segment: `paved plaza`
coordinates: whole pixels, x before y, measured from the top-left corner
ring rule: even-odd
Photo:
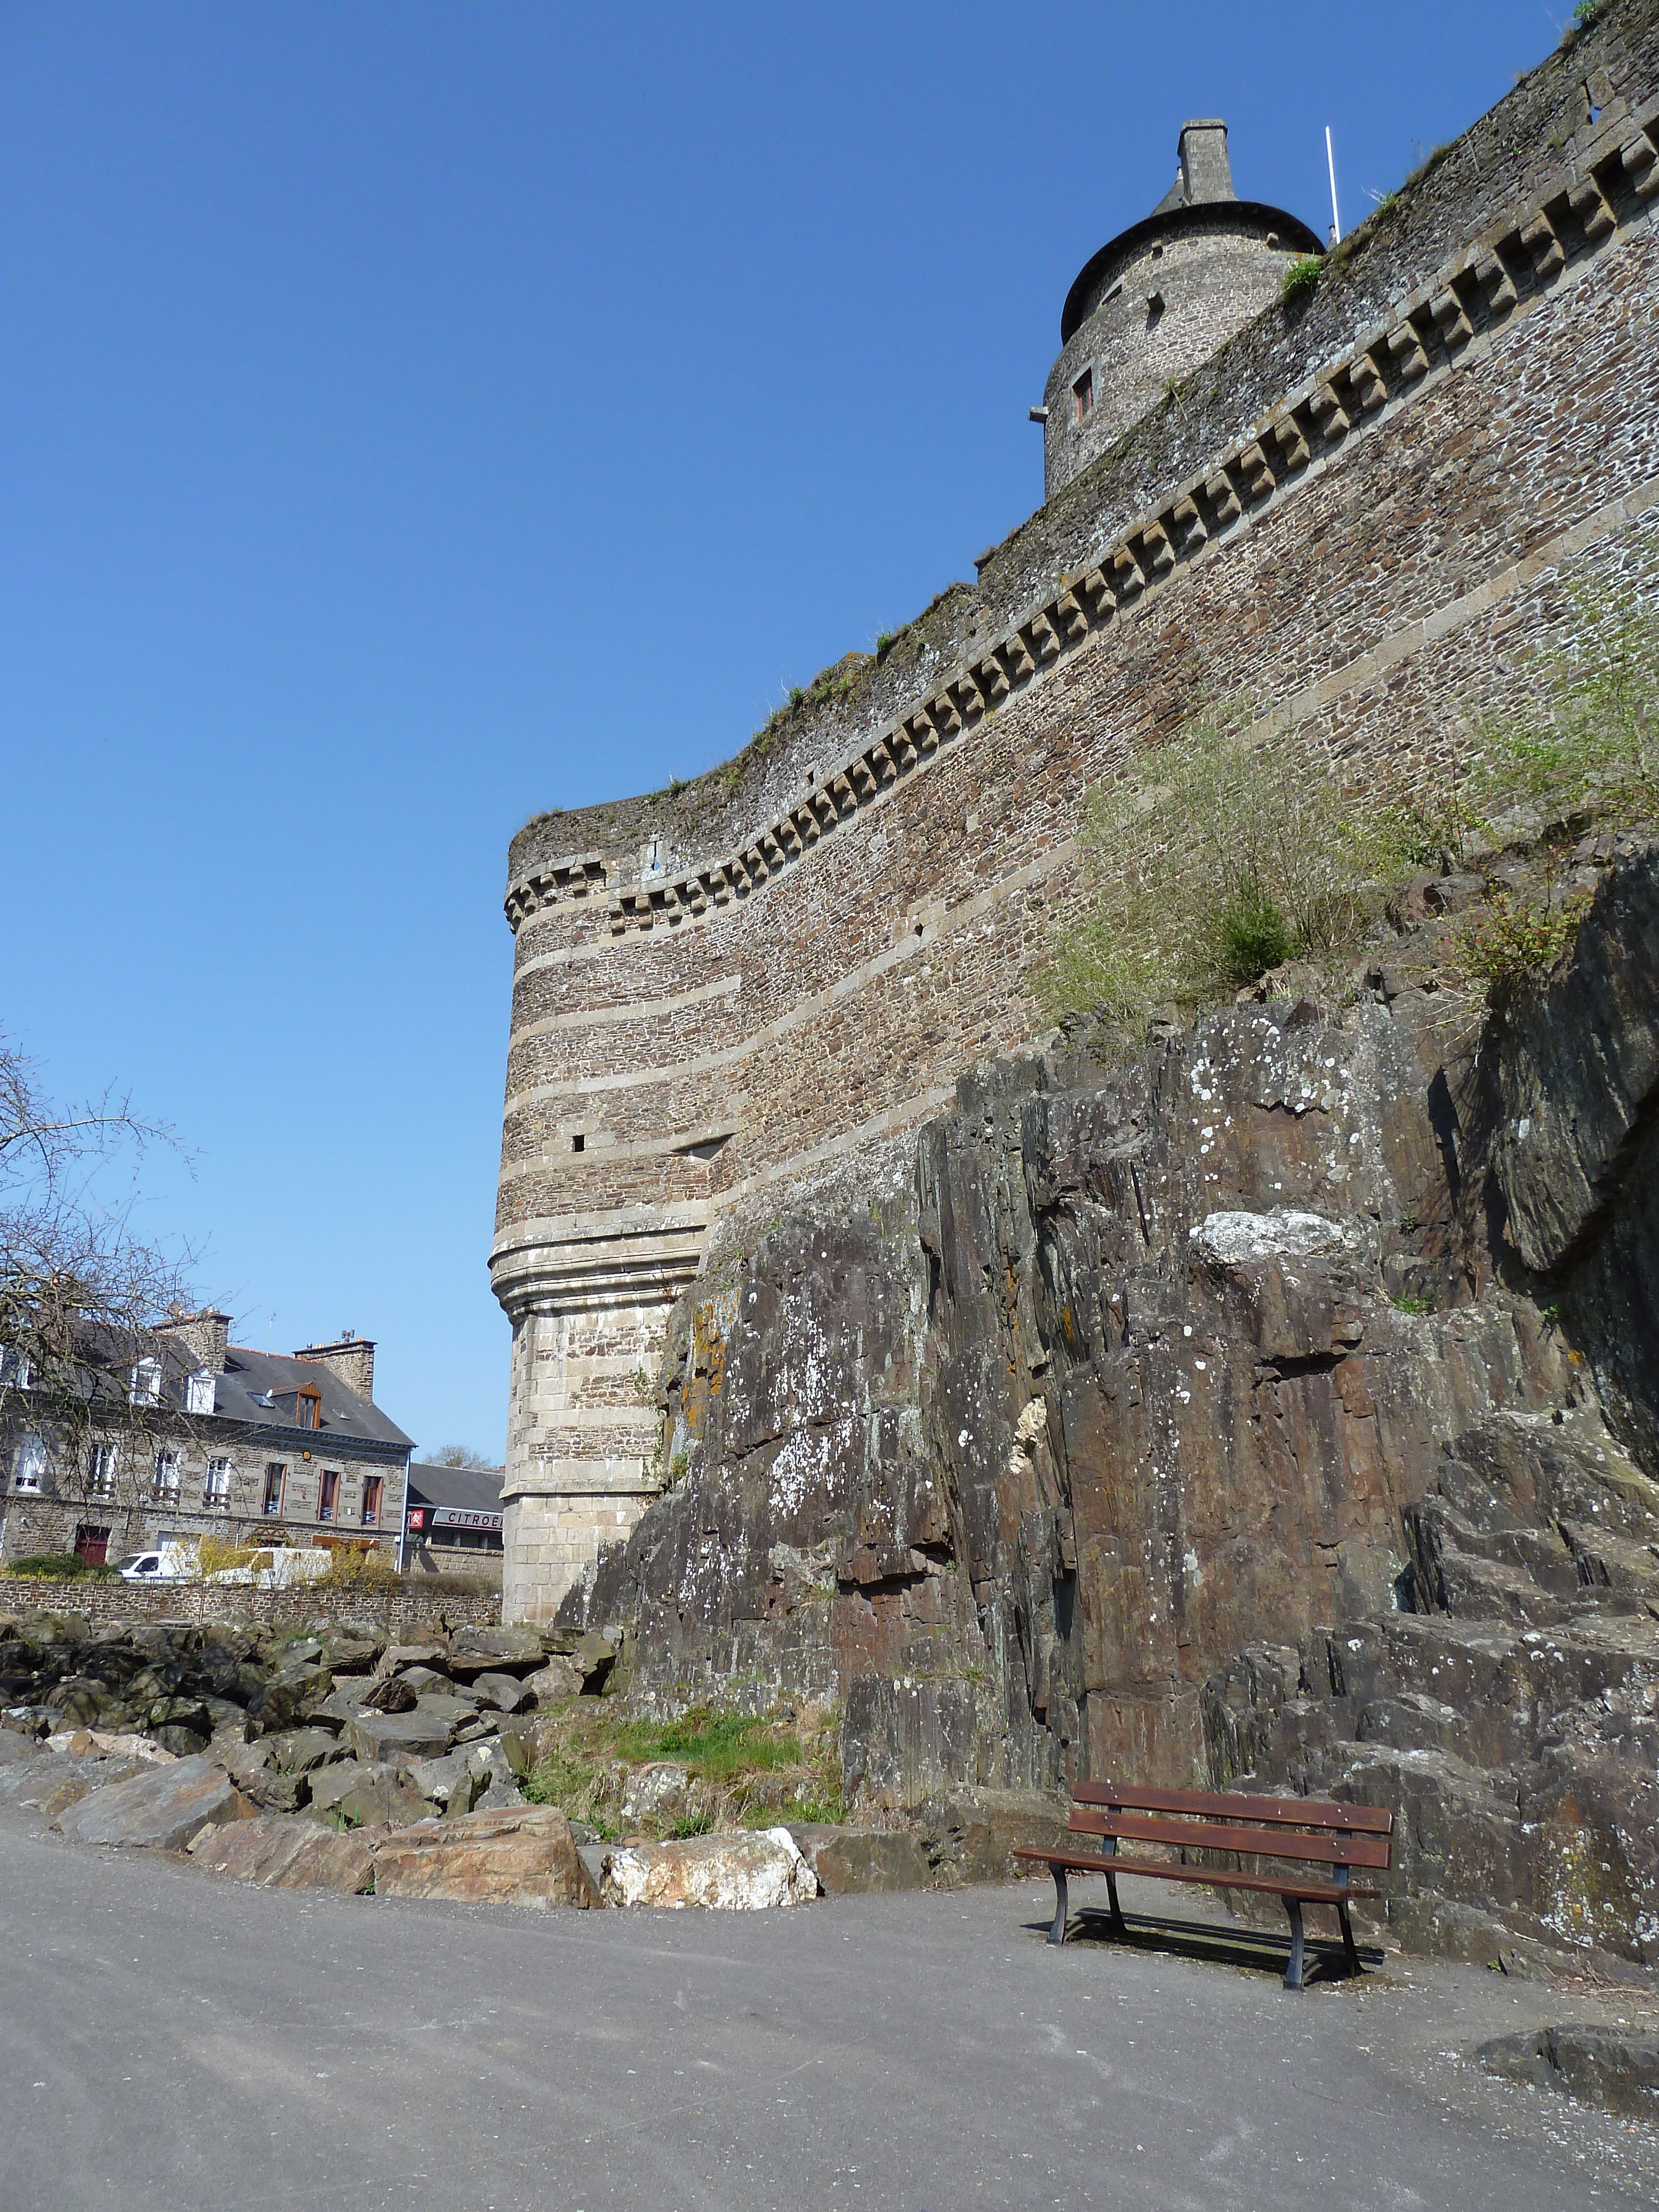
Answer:
[[[963,2212],[963,2208],[1237,2208],[1240,2212],[1494,2206],[1512,2212],[1659,2200],[1659,2131],[1488,2078],[1469,2055],[1485,2037],[1562,2019],[1639,2019],[1652,2011],[1616,1995],[1413,1961],[1295,1996],[1242,1954],[1127,1951],[1099,1939],[1045,1948],[1048,1884],[835,1900],[769,1914],[550,1913],[246,1889],[153,1856],[68,1846],[18,1809],[0,1814],[9,1877],[0,1898],[0,2115],[7,2212],[419,2208],[419,2212],[785,2212],[860,2203],[888,2212]]]

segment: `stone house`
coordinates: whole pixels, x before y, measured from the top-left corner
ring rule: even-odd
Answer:
[[[97,1388],[89,1428],[72,1443],[52,1426],[46,1401],[24,1366],[9,1373],[3,1430],[0,1430],[0,1563],[29,1554],[73,1551],[91,1560],[210,1535],[228,1542],[351,1543],[395,1551],[403,1522],[411,1441],[373,1401],[374,1344],[349,1334],[285,1357],[228,1344],[228,1316],[210,1310],[176,1318],[149,1334],[138,1358],[121,1360],[121,1371],[88,1354]]]

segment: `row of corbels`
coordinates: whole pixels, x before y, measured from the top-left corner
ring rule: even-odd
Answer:
[[[1344,359],[1322,373],[1301,396],[1284,403],[1235,451],[1180,489],[1156,514],[1126,534],[1100,562],[1074,578],[981,659],[968,665],[884,735],[821,781],[740,850],[695,872],[611,892],[608,908],[612,933],[673,925],[739,900],[797,861],[834,828],[919,767],[1090,634],[1104,627],[1250,509],[1260,507],[1356,428],[1423,379],[1437,356],[1453,362],[1481,326],[1494,328],[1518,305],[1523,288],[1542,289],[1576,255],[1593,251],[1659,191],[1659,137],[1653,119],[1455,259]],[[514,887],[507,904],[513,926],[551,896],[581,896],[592,877],[564,887],[565,864]]]

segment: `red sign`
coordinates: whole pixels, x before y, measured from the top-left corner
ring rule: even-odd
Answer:
[[[408,1526],[411,1528],[421,1528],[424,1527],[425,1512],[423,1508],[413,1508],[408,1513]]]

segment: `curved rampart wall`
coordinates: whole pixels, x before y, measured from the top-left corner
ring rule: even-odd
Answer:
[[[1361,769],[1403,782],[1449,747],[1461,702],[1523,680],[1528,641],[1564,611],[1572,568],[1615,557],[1656,505],[1655,191],[1659,180],[1659,6],[1632,4],[1547,69],[1563,114],[1585,59],[1622,74],[1593,121],[1587,106],[1546,170],[1501,127],[1508,101],[1480,127],[1534,189],[1497,210],[1481,193],[1462,239],[1376,314],[1356,258],[1340,286],[1366,313],[1292,385],[1128,516],[1121,514],[1133,453],[1079,480],[1096,488],[1096,552],[1088,568],[1054,573],[1000,623],[996,598],[1035,554],[1010,540],[1004,576],[922,629],[908,698],[870,684],[705,790],[537,823],[515,842],[508,908],[518,937],[494,1280],[515,1325],[504,1617],[548,1613],[604,1541],[627,1528],[664,1480],[648,1389],[669,1304],[695,1269],[713,1214],[933,1111],[965,1065],[1024,1042],[1036,1019],[1022,979],[1085,895],[1073,842],[1086,788],[1184,719],[1196,695],[1246,692]],[[1085,522],[1074,485],[1050,535]],[[1512,97],[1535,112],[1536,81]]]

